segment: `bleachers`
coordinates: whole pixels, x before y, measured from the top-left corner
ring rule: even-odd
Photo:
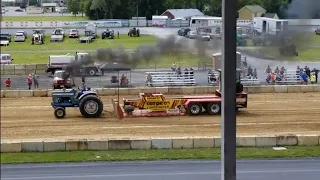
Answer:
[[[301,82],[300,75],[294,70],[286,70],[288,71],[284,72],[283,77],[279,80],[278,78],[275,82],[275,84],[279,84],[290,85],[300,84]]]
[[[146,80],[147,86],[157,87],[164,86],[192,86],[196,85],[196,83],[193,72],[191,75],[189,72],[186,75],[185,71],[181,71],[181,75],[174,71],[157,71],[155,72],[146,72]],[[148,78],[148,76],[150,73],[151,79]]]
[[[245,77],[241,77],[241,82],[242,84],[247,86],[254,85],[258,85],[260,84],[260,80],[252,77],[247,76]],[[208,84],[213,85],[218,85],[218,82],[216,81],[211,81],[210,79],[211,75],[209,72],[207,77],[208,81]],[[219,72],[213,71],[213,73],[218,80],[219,77]]]

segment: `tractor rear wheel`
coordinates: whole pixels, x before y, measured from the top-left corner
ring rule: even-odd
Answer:
[[[199,103],[191,103],[188,105],[187,112],[188,114],[192,116],[200,115],[202,112],[202,105]]]
[[[61,119],[65,117],[66,113],[65,108],[61,107],[56,107],[58,108],[55,108],[54,114],[56,118]]]
[[[103,104],[101,100],[96,96],[92,95],[90,95],[83,97],[83,98],[80,102],[79,108],[82,115],[86,118],[96,118],[100,117],[103,111]]]
[[[221,114],[221,103],[217,103],[219,102],[215,103],[210,103],[207,105],[207,109],[206,109],[208,114],[213,115],[217,114]]]

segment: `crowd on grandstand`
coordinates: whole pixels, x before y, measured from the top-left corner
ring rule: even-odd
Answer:
[[[286,82],[290,80],[290,82],[293,82],[294,79],[297,83],[306,84],[310,83],[314,84],[318,82],[318,78],[319,70],[315,68],[311,69],[310,67],[306,66],[303,68],[299,68],[301,67],[297,66],[296,70],[290,72],[287,70],[282,66],[281,68],[277,67],[272,71],[272,69],[268,66],[265,72],[267,76],[266,81],[269,83],[277,83]]]

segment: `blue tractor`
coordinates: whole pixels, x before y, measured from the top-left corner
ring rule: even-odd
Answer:
[[[66,113],[66,108],[69,107],[79,107],[79,109],[83,117],[88,118],[96,118],[100,117],[103,111],[103,104],[96,92],[89,89],[85,91],[73,89],[65,89],[63,90],[56,90],[52,92],[52,102],[51,104],[54,109],[54,114],[56,118],[60,119],[65,117]]]

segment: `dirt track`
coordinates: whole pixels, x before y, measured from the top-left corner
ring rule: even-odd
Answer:
[[[53,110],[50,106],[50,98],[34,98],[12,99],[5,98],[1,100],[1,137],[4,139],[22,139],[65,138],[116,137],[147,137],[170,136],[188,136],[220,135],[220,116],[211,116],[189,117],[188,116],[178,117],[144,118],[129,118],[118,121],[114,117],[110,112],[105,112],[104,118],[92,120],[82,118],[79,111],[71,108],[67,110],[67,117],[62,120],[56,120],[53,114]],[[237,134],[285,134],[292,133],[307,134],[320,132],[320,93],[304,94],[254,94],[249,96],[249,100],[248,109],[244,109],[239,112],[237,120]],[[103,97],[104,105],[106,110],[112,111],[110,97]]]

